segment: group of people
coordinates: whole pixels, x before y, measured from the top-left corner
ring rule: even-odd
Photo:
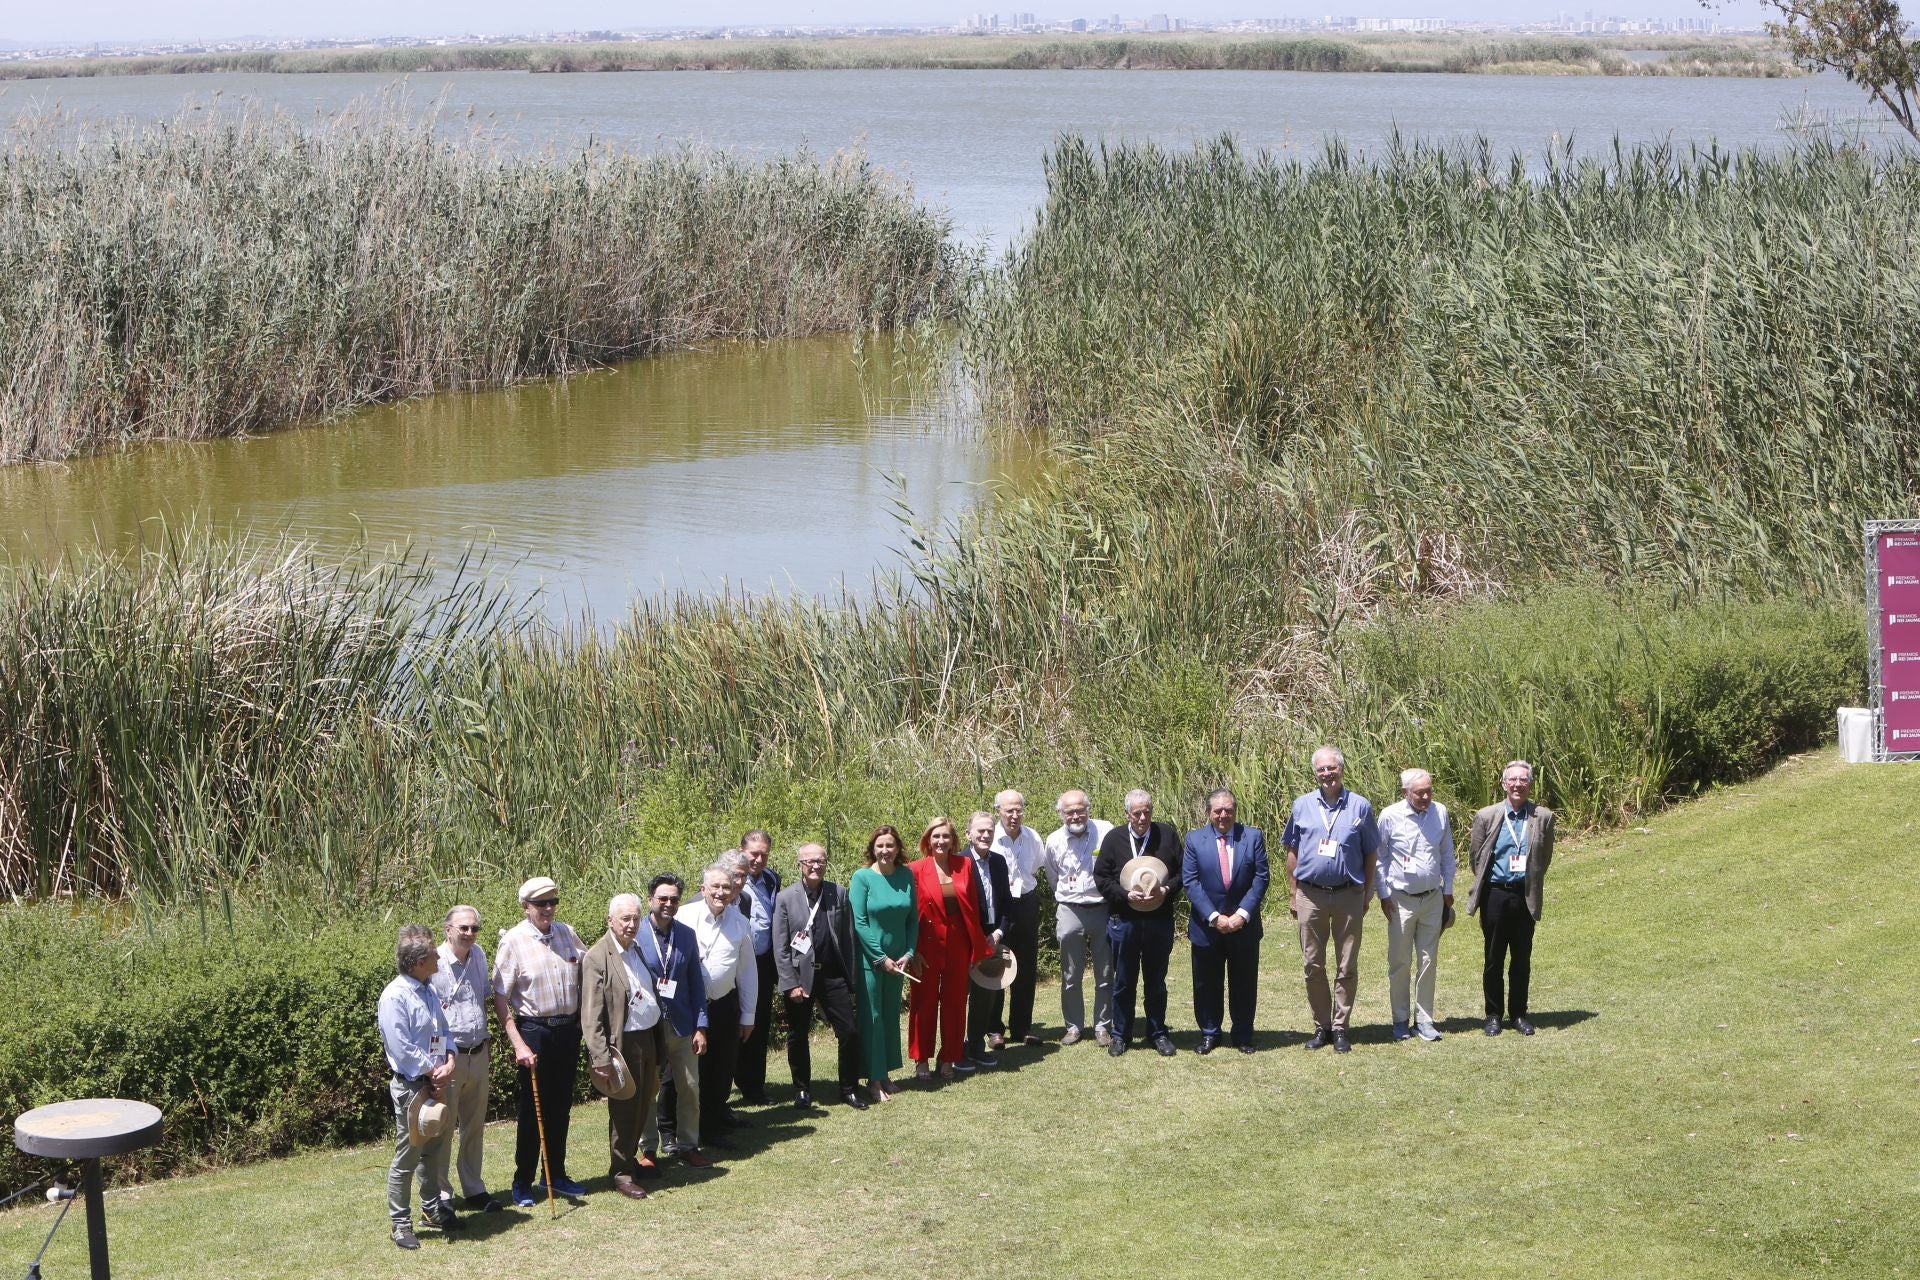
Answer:
[[[571,1101],[583,1046],[594,1087],[607,1098],[612,1189],[637,1200],[668,1157],[701,1169],[747,1119],[729,1105],[736,1085],[744,1105],[766,1105],[767,1027],[780,997],[795,1106],[814,1106],[810,1038],[816,1014],[834,1033],[839,1100],[856,1110],[894,1098],[906,1060],[921,1083],[994,1066],[1007,1045],[1039,1045],[1033,1020],[1042,874],[1053,890],[1064,1045],[1091,1038],[1118,1057],[1137,1043],[1173,1057],[1166,984],[1180,894],[1185,893],[1199,1054],[1228,1045],[1252,1054],[1263,905],[1272,875],[1263,830],[1240,822],[1235,794],[1225,787],[1206,797],[1207,824],[1182,835],[1155,817],[1149,792],[1128,791],[1120,826],[1093,818],[1084,790],[1058,797],[1059,827],[1043,840],[1025,821],[1025,797],[1006,789],[961,828],[944,816],[927,823],[913,853],[894,826],[875,829],[846,888],[826,879],[828,852],[817,842],[800,845],[793,885],[768,866],[771,836],[757,829],[706,869],[691,903],[679,876],[655,875],[645,898],[621,893],[608,902],[606,931],[590,946],[558,918],[559,886],[540,875],[519,886],[524,919],[502,933],[491,970],[478,940],[480,913],[464,904],[447,912],[441,944],[420,924],[399,930],[395,976],[378,1001],[396,1130],[387,1188],[393,1242],[418,1249],[409,1200],[417,1180],[424,1219],[445,1231],[459,1226],[457,1210],[500,1211],[480,1172],[490,1073],[489,1005],[515,1058],[518,1127],[511,1195],[517,1205],[586,1192],[566,1171]],[[1311,757],[1315,788],[1294,801],[1281,838],[1289,911],[1298,928],[1313,1033],[1304,1047],[1349,1052],[1362,926],[1371,899],[1386,919],[1393,1041],[1441,1039],[1433,1010],[1438,942],[1454,918],[1456,857],[1451,820],[1422,768],[1401,774],[1401,798],[1381,812],[1345,786],[1341,751],[1324,746]],[[1554,813],[1532,800],[1533,767],[1517,759],[1502,772],[1503,799],[1476,812],[1468,838],[1471,874],[1466,910],[1482,920],[1485,1034],[1535,1033],[1528,1015],[1529,960],[1554,838]]]

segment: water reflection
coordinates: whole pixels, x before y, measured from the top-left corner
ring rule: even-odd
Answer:
[[[292,533],[327,547],[407,544],[450,562],[473,540],[491,544],[491,558],[516,587],[541,589],[548,612],[618,615],[635,593],[669,588],[834,591],[844,582],[857,591],[904,540],[895,507],[902,496],[919,525],[945,523],[980,499],[992,482],[1028,483],[1039,460],[1019,444],[983,445],[965,405],[943,391],[949,358],[939,346],[836,335],[763,345],[742,343],[642,360],[615,370],[493,392],[443,395],[359,413],[339,422],[247,440],[148,446],[68,463],[0,469],[0,543],[10,555],[43,558],[92,542],[120,548],[194,523],[246,537]]]

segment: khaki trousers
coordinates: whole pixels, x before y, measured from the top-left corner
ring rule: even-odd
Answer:
[[[454,1053],[455,1070],[446,1090],[450,1136],[439,1152],[438,1182],[446,1189],[449,1200],[456,1193],[455,1179],[449,1176],[448,1167],[450,1160],[457,1166],[458,1194],[468,1197],[485,1195],[487,1190],[482,1174],[484,1131],[491,1086],[490,1069],[490,1047],[474,1053]]]
[[[1437,949],[1442,929],[1445,896],[1437,888],[1417,897],[1395,891],[1387,902],[1387,961],[1393,1021],[1397,1027],[1411,1023],[1422,1028],[1433,1026]]]
[[[636,1157],[640,1149],[648,1118],[653,1115],[658,1087],[659,1055],[659,1027],[657,1023],[652,1029],[622,1032],[621,1052],[630,1076],[635,1083],[634,1093],[625,1100],[607,1099],[611,1147],[610,1173],[615,1176],[637,1174]]]
[[[1351,885],[1337,890],[1323,889],[1301,881],[1296,905],[1308,1000],[1315,1027],[1347,1030],[1358,986],[1358,961],[1367,896],[1360,885]],[[1333,947],[1336,971],[1330,994],[1326,963],[1329,941]]]
[[[675,1085],[675,1146],[681,1150],[697,1148],[700,1140],[699,1109],[700,1103],[699,1056],[694,1053],[692,1037],[676,1035],[664,1020],[656,1028],[660,1034],[658,1074]],[[649,1155],[659,1151],[658,1106],[650,1106],[645,1112],[640,1148]],[[737,1029],[728,1028],[736,1037]]]

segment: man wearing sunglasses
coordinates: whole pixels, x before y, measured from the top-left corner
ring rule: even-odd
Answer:
[[[518,1121],[513,1199],[516,1205],[529,1206],[537,1202],[536,1188],[541,1187],[541,1121],[544,1117],[546,1154],[553,1192],[569,1198],[584,1197],[585,1187],[566,1176],[567,1137],[573,1091],[578,1072],[582,1038],[579,1015],[580,969],[586,949],[576,932],[556,919],[559,891],[553,879],[541,875],[525,881],[518,892],[525,919],[501,935],[493,976],[494,1002],[518,1065],[516,1094]],[[533,1074],[537,1071],[541,1106],[535,1107]]]
[[[452,1031],[455,1069],[445,1098],[455,1139],[440,1146],[437,1176],[450,1198],[454,1190],[447,1171],[450,1160],[457,1164],[459,1188],[468,1209],[497,1213],[504,1206],[488,1194],[481,1170],[484,1144],[484,1127],[490,1090],[490,1038],[486,1010],[492,994],[487,955],[476,941],[481,921],[477,908],[462,904],[449,909],[443,923],[444,941],[438,948],[440,966],[430,981]]]

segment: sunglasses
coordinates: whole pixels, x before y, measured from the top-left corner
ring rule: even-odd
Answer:
[[[558,897],[554,897],[530,901],[528,905],[537,908],[553,908],[557,906],[560,900]]]
[[[463,926],[452,926],[452,931],[460,933],[478,933],[480,926],[476,925],[465,925]]]

